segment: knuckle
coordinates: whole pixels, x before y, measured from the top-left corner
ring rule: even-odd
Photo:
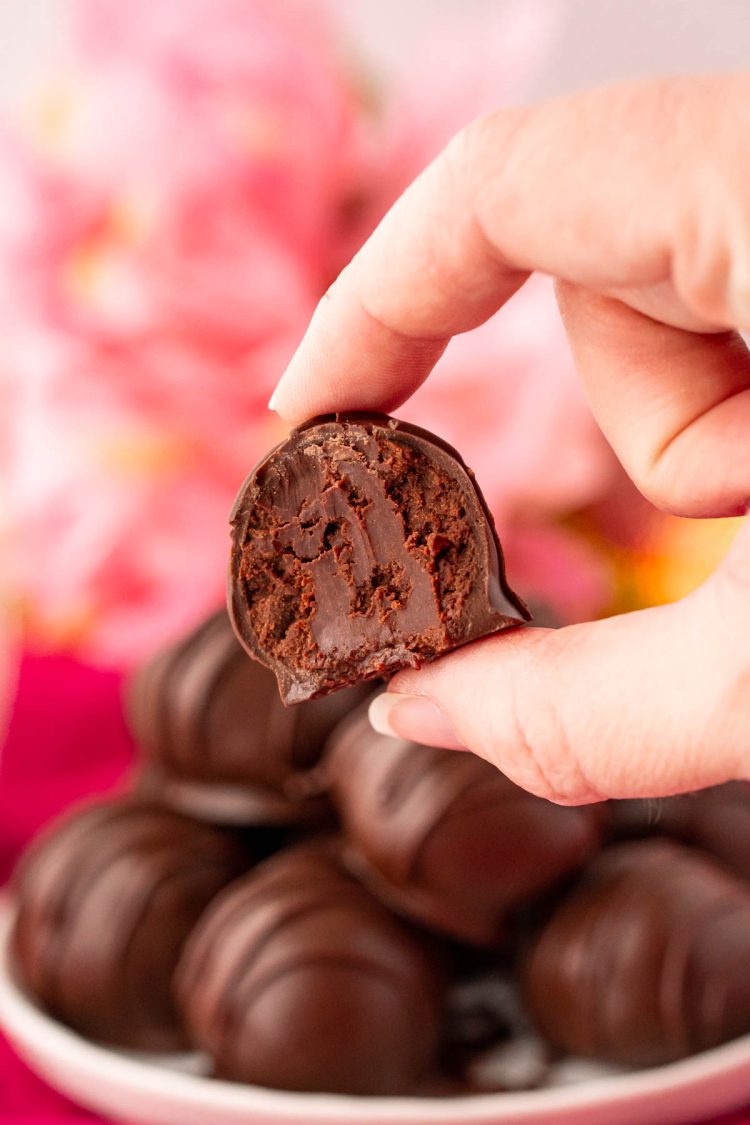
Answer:
[[[625,463],[626,470],[639,491],[655,508],[677,516],[694,517],[717,515],[717,495],[721,495],[721,482],[715,473],[708,473],[702,460],[691,454],[691,440],[681,441],[681,432],[660,450],[655,452],[644,448],[640,453],[633,454]]]
[[[673,514],[686,516],[693,515],[697,496],[686,491],[679,480],[675,481],[669,457],[663,454],[654,463],[648,463],[646,459],[639,463],[628,464],[628,472],[637,488],[649,503],[659,510]]]
[[[481,214],[485,201],[496,210],[504,197],[503,184],[513,185],[513,176],[508,172],[518,158],[527,123],[531,120],[531,110],[522,107],[500,109],[477,117],[459,131],[447,147],[446,155],[466,183],[468,196]],[[498,154],[502,154],[502,160],[498,160]]]

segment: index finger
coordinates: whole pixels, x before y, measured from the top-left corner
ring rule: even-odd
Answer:
[[[678,300],[664,302],[664,321],[686,331],[750,325],[750,222],[739,202],[746,199],[750,162],[737,138],[750,128],[750,77],[738,75],[632,83],[532,107],[500,111],[467,127],[408,189],[323,299],[271,403],[290,422],[338,409],[394,409],[422,383],[452,336],[482,323],[510,297],[533,269],[603,292],[647,294],[632,304],[650,314],[648,296],[673,286]]]

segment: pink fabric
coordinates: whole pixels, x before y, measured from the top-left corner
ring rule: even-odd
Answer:
[[[120,702],[121,676],[89,668],[68,657],[29,655],[22,662],[19,687],[7,741],[0,762],[0,881],[6,880],[22,847],[39,827],[78,797],[111,789],[125,778],[134,752],[122,719]],[[103,1120],[77,1107],[48,1088],[23,1065],[0,1034],[0,1125],[92,1125]],[[750,1125],[750,1111],[720,1117],[704,1125]]]
[[[121,676],[88,668],[67,657],[29,656],[22,661],[19,686],[7,739],[0,758],[0,882],[5,882],[24,843],[46,822],[80,796],[110,789],[124,778],[132,760],[132,746],[122,719],[120,704]],[[101,1121],[48,1088],[20,1062],[0,1034],[0,1125],[76,1125]]]
[[[0,881],[6,880],[21,849],[40,827],[79,797],[109,790],[124,777],[133,759],[133,748],[122,717],[120,701],[121,676],[116,672],[91,669],[66,656],[27,655],[22,661],[19,683],[6,743],[0,758]]]

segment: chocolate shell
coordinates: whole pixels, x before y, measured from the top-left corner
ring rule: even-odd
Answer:
[[[328,845],[319,841],[276,856],[233,885],[209,909],[186,946],[175,981],[178,1000],[195,1043],[213,1057],[218,1077],[287,1090],[375,1095],[409,1094],[433,1072],[437,1054],[444,979],[440,955],[428,938],[391,915],[345,871]]]
[[[126,714],[143,756],[139,790],[183,811],[215,823],[248,824],[311,822],[326,817],[331,810],[309,770],[317,764],[326,739],[338,721],[368,694],[369,688],[360,688],[288,709],[281,703],[274,675],[255,661],[250,660],[236,638],[224,608],[179,642],[161,653],[135,675],[126,692]]]
[[[573,872],[594,853],[601,840],[597,807],[565,808],[533,796],[513,784],[493,766],[471,754],[428,747],[379,735],[370,726],[363,708],[335,730],[328,744],[326,760],[332,795],[347,836],[347,861],[367,885],[395,910],[458,939],[481,945],[494,945],[504,940],[510,913]]]
[[[621,845],[600,855],[586,872],[576,890],[563,901],[540,934],[525,965],[521,978],[530,1011],[542,1035],[555,1046],[574,1055],[637,1066],[665,1063],[715,1046],[750,1030],[750,889],[698,852],[666,839]]]
[[[528,610],[507,585],[501,551],[490,514],[472,474],[455,450],[430,433],[384,415],[346,414],[315,419],[295,431],[257,466],[243,485],[232,512],[230,611],[234,626],[246,650],[275,672],[284,702],[294,703],[428,661],[466,642],[529,620]]]
[[[171,995],[171,978],[185,940],[212,897],[252,863],[250,857],[225,833],[192,822],[172,811],[132,801],[109,802],[79,808],[46,831],[31,847],[15,875],[18,909],[12,935],[14,965],[21,982],[49,1013],[88,1038],[109,1044],[146,1050],[172,1051],[189,1045]]]

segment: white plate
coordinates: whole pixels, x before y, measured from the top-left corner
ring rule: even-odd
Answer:
[[[15,985],[8,967],[8,938],[12,914],[9,904],[0,902],[0,1023],[20,1054],[47,1082],[83,1105],[114,1118],[146,1125],[449,1125],[671,1125],[681,1125],[750,1103],[750,1036],[668,1066],[539,1091],[440,1099],[372,1098],[295,1094],[218,1081],[188,1072],[197,1056],[166,1059],[137,1057],[90,1044],[40,1011]]]

